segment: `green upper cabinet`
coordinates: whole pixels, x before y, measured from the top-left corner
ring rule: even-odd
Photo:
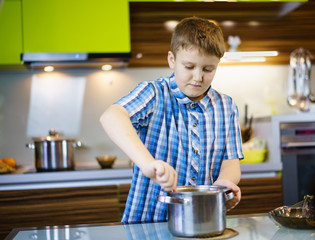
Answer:
[[[130,41],[129,14],[129,0],[92,0],[88,1],[84,0],[56,0],[52,1],[38,0],[22,0],[23,18],[23,31],[24,53],[49,52],[53,53],[58,52],[68,53],[75,52],[102,53],[127,53],[131,52]]]
[[[21,0],[4,0],[2,3],[2,7],[0,7],[0,65],[8,65],[21,64],[20,55],[22,52],[22,41],[21,18]]]
[[[211,2],[213,1],[205,0],[129,0],[129,2]],[[233,0],[235,1],[230,1],[233,2],[306,2],[309,0]],[[217,2],[220,2],[220,0],[217,0]],[[224,2],[223,0],[222,2]]]

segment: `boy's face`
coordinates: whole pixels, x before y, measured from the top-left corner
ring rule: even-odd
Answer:
[[[182,92],[191,100],[196,102],[202,99],[206,95],[215,75],[216,70],[220,59],[213,55],[206,54],[200,51],[196,48],[186,49],[180,49],[176,55],[176,60],[173,52],[169,51],[168,54],[168,61],[170,68],[174,71],[175,75],[175,80],[177,85]]]

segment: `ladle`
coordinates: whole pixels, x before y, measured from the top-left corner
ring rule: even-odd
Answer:
[[[306,70],[306,66],[305,55],[304,53],[299,59],[299,69],[300,71],[299,76],[299,80],[301,84],[301,93],[299,94],[298,101],[298,106],[299,110],[304,111],[309,111],[310,109],[310,103],[308,98],[306,92],[308,86],[306,86],[305,81],[307,81],[307,74],[305,74]]]
[[[297,65],[296,63],[297,61],[296,56],[291,55],[290,62],[292,78],[293,87],[293,91],[292,95],[289,95],[287,100],[289,105],[294,107],[297,106],[298,100],[298,96],[299,98],[297,91],[297,83],[296,74],[297,76],[296,65]]]

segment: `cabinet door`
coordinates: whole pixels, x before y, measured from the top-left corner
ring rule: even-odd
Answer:
[[[109,185],[107,186],[84,187],[70,188],[43,189],[8,191],[0,191],[0,239],[3,239],[13,228],[22,227],[34,227],[60,225],[68,225],[94,223],[116,222],[120,221],[117,185]]]
[[[245,214],[267,213],[272,210],[283,205],[282,196],[282,180],[280,176],[275,177],[257,178],[245,178],[240,180],[239,186],[241,189],[241,200],[239,204],[233,209],[226,214],[232,215]]]
[[[5,64],[3,65],[19,64],[21,63],[20,56],[22,52],[22,45],[21,12],[21,0],[4,0],[2,3],[2,7],[0,7],[0,65]]]
[[[23,0],[23,27],[24,53],[33,52],[77,52],[100,53],[123,53],[130,52],[129,6],[127,0],[92,0],[88,1],[84,0],[56,0],[52,1],[34,0]]]

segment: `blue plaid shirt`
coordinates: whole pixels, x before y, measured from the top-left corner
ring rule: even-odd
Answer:
[[[218,177],[222,160],[229,159],[243,159],[237,107],[229,96],[222,94],[211,88],[206,96],[198,102],[193,102],[180,91],[176,84],[174,74],[169,77],[162,77],[155,81],[148,81],[140,83],[132,92],[117,102],[128,111],[133,125],[142,141],[155,159],[165,161],[175,168],[178,174],[178,186],[189,185],[211,185]],[[150,179],[144,176],[138,167],[134,163],[133,172],[133,178],[122,220],[125,223],[167,221],[167,204],[156,201],[157,195],[165,195],[160,186]],[[191,161],[194,150],[192,144],[192,128],[197,128],[199,143],[198,156],[200,157],[197,178],[192,178]]]

